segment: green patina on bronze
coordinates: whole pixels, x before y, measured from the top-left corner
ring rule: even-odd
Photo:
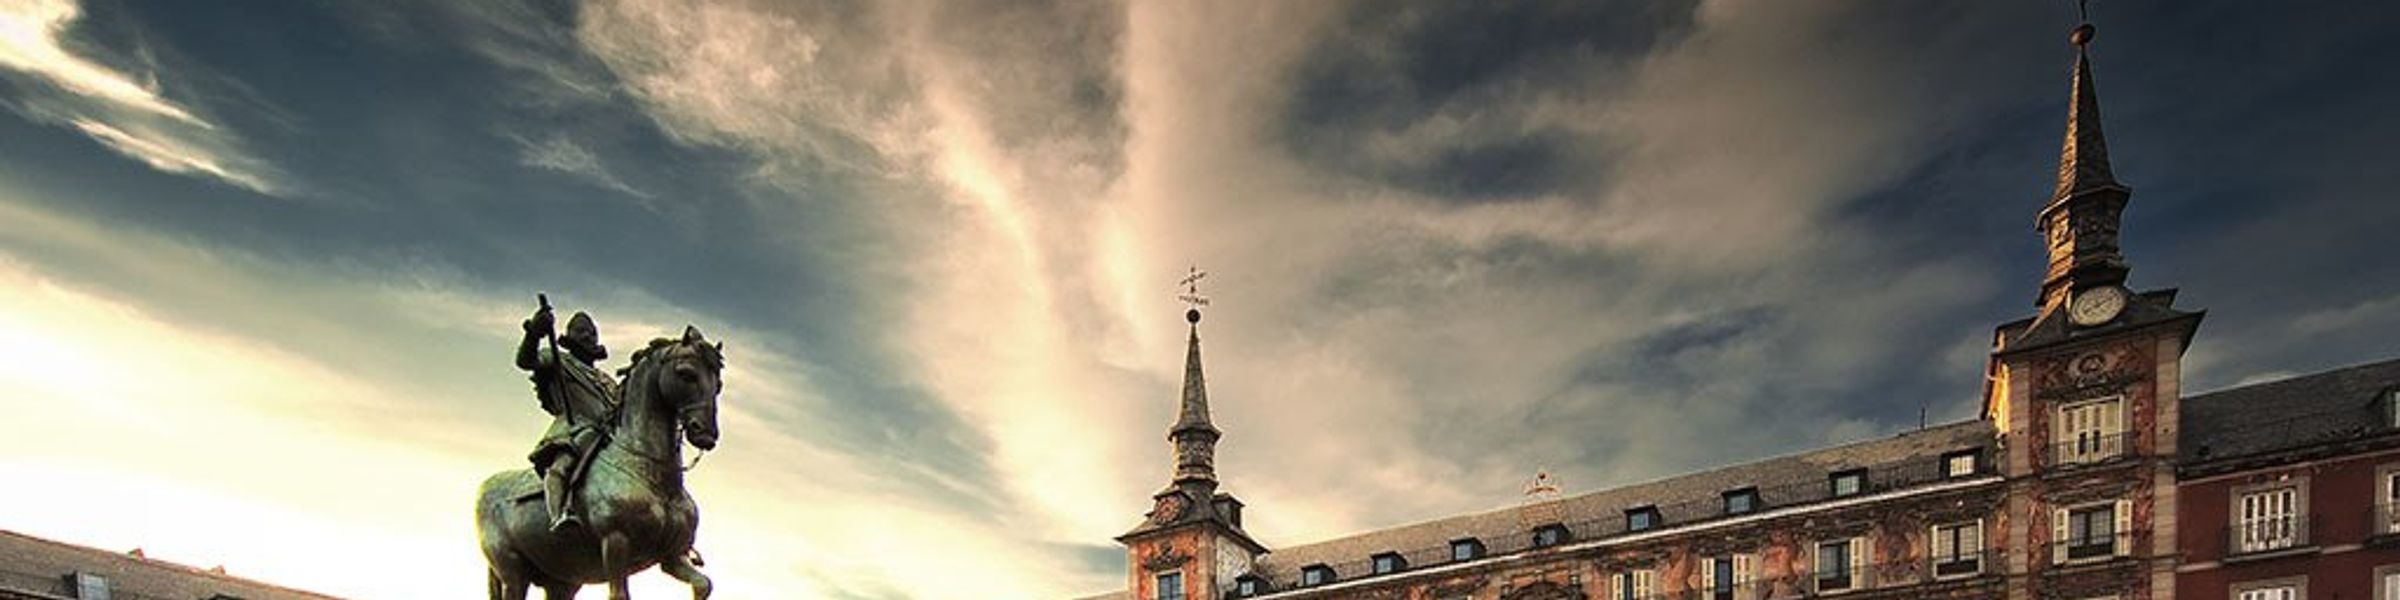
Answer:
[[[699,513],[684,483],[683,443],[687,441],[704,452],[717,444],[716,400],[721,388],[722,348],[688,326],[680,338],[658,338],[632,356],[621,385],[596,365],[608,356],[590,316],[577,312],[564,335],[556,334],[547,299],[525,325],[515,363],[531,372],[542,407],[554,419],[530,457],[534,467],[502,472],[488,478],[479,491],[476,514],[481,547],[487,560],[490,597],[496,600],[523,600],[532,586],[544,589],[546,599],[572,598],[584,584],[608,583],[611,600],[627,600],[627,576],[653,566],[692,586],[694,599],[704,599],[712,592],[710,580],[698,571],[694,540]]]

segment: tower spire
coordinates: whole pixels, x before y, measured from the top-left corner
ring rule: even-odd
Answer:
[[[2071,31],[2070,40],[2077,49],[2067,124],[2062,149],[2056,188],[2050,202],[2055,204],[2075,195],[2110,189],[2124,191],[2125,187],[2115,180],[2109,161],[2099,113],[2099,106],[2088,49],[2097,29],[2087,21]]]
[[[2048,253],[2048,267],[2035,303],[2036,307],[2057,307],[2082,290],[2122,286],[2130,269],[2118,246],[2117,237],[2123,209],[2132,191],[2114,177],[2103,135],[2089,49],[2097,28],[2085,21],[2072,30],[2069,41],[2076,47],[2067,120],[2054,192],[2038,216],[2036,226],[2045,239]]]
[[[1168,438],[1174,448],[1175,462],[1173,481],[1179,486],[1190,485],[1201,488],[1202,499],[1214,487],[1216,480],[1213,464],[1213,448],[1221,433],[1211,422],[1197,330],[1201,317],[1200,307],[1207,305],[1208,299],[1198,294],[1196,283],[1208,274],[1195,268],[1180,282],[1187,289],[1180,297],[1188,306],[1185,316],[1188,326],[1187,353],[1177,421],[1170,428]]]

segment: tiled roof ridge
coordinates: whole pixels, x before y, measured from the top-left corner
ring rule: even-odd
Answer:
[[[164,568],[182,571],[186,573],[231,582],[270,588],[280,591],[306,596],[339,600],[339,597],[230,574],[230,572],[198,567],[178,562],[110,550],[41,537],[7,529],[0,529],[0,535],[12,537],[73,552],[105,557],[124,563],[143,567]]]
[[[1721,472],[1744,468],[1771,461],[1789,459],[1895,441],[1971,425],[1988,428],[1985,420],[1970,418],[1959,421],[1900,431],[1892,435],[1869,438],[1833,446],[1828,446],[1756,458],[1751,460],[1719,465],[1703,470],[1685,472],[1627,484],[1605,487],[1560,497],[1552,502],[1567,503],[1584,498],[1687,479],[1698,479]],[[1326,546],[1402,530],[1518,510],[1524,505],[1512,504],[1489,509],[1449,514],[1296,545],[1275,550],[1279,553],[1319,546]]]
[[[2293,374],[2276,379],[2240,384],[2184,396],[2185,401],[2203,400],[2225,395],[2260,391],[2268,388],[2304,384],[2377,369],[2400,366],[2400,357],[2394,357],[2365,362],[2319,371]]]

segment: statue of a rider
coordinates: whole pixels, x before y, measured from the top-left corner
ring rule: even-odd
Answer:
[[[542,408],[554,418],[529,457],[542,478],[546,507],[552,516],[551,529],[558,532],[579,521],[580,506],[574,506],[572,493],[595,450],[605,442],[620,398],[616,380],[596,365],[608,356],[593,320],[584,312],[573,313],[563,334],[557,334],[551,308],[545,298],[535,313],[523,323],[525,335],[516,352],[515,365],[530,372]],[[547,348],[538,343],[545,339],[555,339]]]

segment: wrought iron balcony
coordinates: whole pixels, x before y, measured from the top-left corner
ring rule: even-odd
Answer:
[[[2227,556],[2231,557],[2272,552],[2306,546],[2312,543],[2310,521],[2306,515],[2288,515],[2239,523],[2227,528]]]
[[[2050,541],[2052,563],[2057,564],[2092,561],[2122,554],[2129,554],[2133,543],[2132,532],[2118,532],[2110,535]]]
[[[2078,436],[2074,439],[2057,442],[2051,445],[2048,464],[2052,466],[2065,466],[2102,463],[2133,455],[2137,433],[2132,432]]]
[[[2387,502],[2374,505],[2370,522],[2373,535],[2393,535],[2400,534],[2400,503]]]

